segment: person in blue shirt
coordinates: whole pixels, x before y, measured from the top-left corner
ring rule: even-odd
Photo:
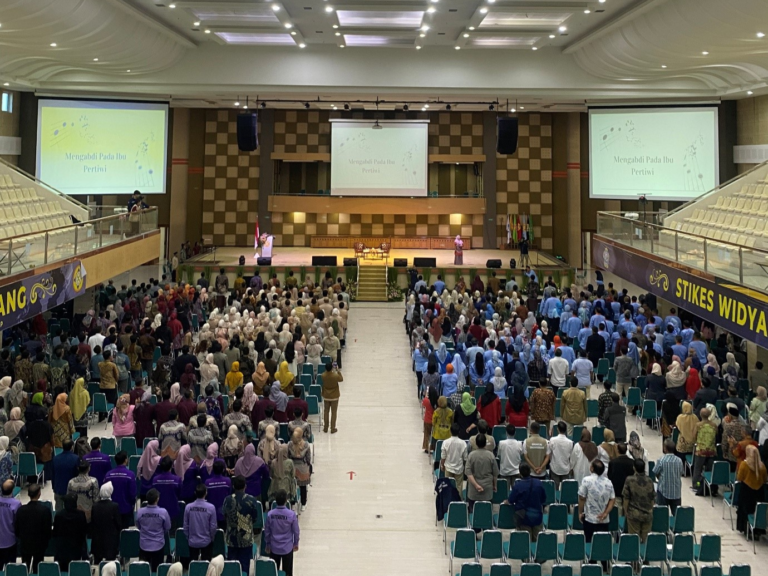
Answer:
[[[213,474],[205,480],[205,486],[207,489],[207,501],[215,507],[217,514],[217,521],[220,528],[226,529],[225,521],[222,507],[224,500],[232,493],[231,484],[231,480],[225,475],[226,467],[224,461],[215,461],[213,465]]]
[[[602,312],[602,308],[597,308],[594,313],[591,317],[589,323],[589,328],[598,327],[599,329],[600,324],[605,324],[605,318]]]
[[[539,283],[538,282],[538,278],[535,272],[530,266],[526,266],[525,270],[525,274],[529,279],[530,281]]]
[[[691,328],[691,324],[689,320],[685,320],[683,323],[683,328],[680,333],[682,337],[682,345],[688,349],[693,338],[695,331]]]
[[[698,331],[693,334],[693,339],[690,343],[689,347],[694,349],[699,360],[702,366],[707,365],[707,359],[708,349],[706,343],[701,340],[701,335]]]
[[[99,363],[103,362],[104,360],[101,347],[97,345],[93,348],[93,353],[90,360],[90,364],[91,380],[96,381],[100,380],[100,376]]]
[[[664,318],[664,325],[673,324],[678,331],[682,329],[682,324],[680,319],[675,308],[671,308],[668,315]]]
[[[578,319],[576,308],[572,308],[564,312],[561,318],[566,318],[564,322],[561,321],[560,330],[567,335],[569,343],[573,343],[574,340],[578,338],[583,323]]]
[[[429,355],[429,350],[426,341],[421,341],[418,346],[414,351],[412,356],[414,363],[414,370],[416,371],[417,381],[417,394],[420,400],[422,396],[421,387],[422,389],[422,380],[423,374],[427,371]]]
[[[594,367],[591,361],[587,358],[585,349],[579,349],[579,358],[575,360],[571,366],[571,374],[577,378],[579,388],[588,388],[592,383],[592,376],[594,371]]]
[[[143,561],[148,562],[153,572],[156,572],[159,565],[164,559],[165,538],[171,528],[171,520],[166,510],[158,505],[160,495],[156,489],[150,489],[147,493],[147,505],[138,511],[136,517],[136,525],[139,530],[139,558]]]
[[[297,514],[286,506],[288,496],[284,490],[278,490],[275,496],[277,506],[266,514],[264,533],[264,544],[266,553],[276,562],[278,569],[282,569],[286,576],[293,576],[293,554],[299,550],[300,531]]]
[[[674,346],[676,341],[675,328],[673,324],[668,324],[665,332],[662,339],[662,347],[664,352],[670,349]]]
[[[671,346],[673,354],[684,360],[688,357],[688,350],[682,343],[683,340],[682,335],[678,334],[675,338],[675,344]]]
[[[414,290],[417,294],[420,293],[422,288],[426,289],[426,283],[424,280],[422,275],[419,275],[417,281],[414,286]]]
[[[161,458],[157,473],[152,480],[152,488],[158,491],[160,496],[158,504],[161,508],[165,509],[172,521],[178,520],[179,512],[179,501],[181,498],[181,486],[182,480],[172,472],[173,460],[168,456]]]
[[[584,322],[583,327],[579,330],[578,334],[578,338],[579,344],[581,349],[585,349],[587,340],[592,334],[592,330],[590,326],[589,327],[589,322]]]
[[[483,354],[484,360],[487,363],[491,362],[493,358],[493,354],[495,351],[496,344],[494,340],[489,340],[487,344],[488,348]]]
[[[435,291],[439,294],[437,295],[442,295],[442,293],[445,289],[446,285],[444,281],[443,280],[441,275],[438,275],[437,279],[434,284]]]
[[[508,502],[514,506],[515,510],[516,528],[528,532],[531,536],[531,541],[535,542],[543,527],[543,509],[546,503],[546,492],[540,479],[531,477],[531,467],[524,461],[519,467],[520,479],[515,482],[508,497]]]
[[[62,445],[62,452],[53,458],[52,471],[52,484],[55,502],[55,511],[60,512],[64,510],[64,497],[67,493],[67,487],[70,480],[77,476],[78,472],[77,470],[79,458],[74,452],[74,444],[70,439]]]
[[[116,467],[108,472],[104,478],[104,482],[111,482],[113,487],[111,500],[119,505],[123,530],[134,525],[134,518],[133,513],[135,505],[137,492],[136,476],[134,472],[128,469],[126,465],[128,458],[126,451],[120,451],[115,456]]]
[[[598,334],[603,337],[606,344],[606,348],[605,351],[609,353],[610,349],[611,335],[606,329],[605,323],[601,323],[598,327]]]
[[[490,382],[493,374],[490,367],[490,363],[486,363],[483,357],[480,353],[475,356],[475,362],[469,365],[469,370],[470,382],[476,386],[480,386],[484,388],[486,384]]]
[[[557,334],[554,338],[554,344],[551,350],[550,358],[554,357],[555,349],[561,349],[562,358],[566,359],[568,363],[569,370],[571,370],[576,359],[575,353],[572,347],[565,345],[560,344],[560,338]]]
[[[90,470],[89,475],[97,480],[99,487],[104,483],[105,476],[112,468],[112,463],[109,455],[105,454],[100,451],[101,445],[101,440],[97,437],[93,437],[90,442],[91,452],[83,456],[83,460],[90,464]]]
[[[629,335],[635,334],[637,329],[637,325],[632,321],[631,313],[629,311],[625,311],[623,318],[619,324],[619,330],[625,330]]]

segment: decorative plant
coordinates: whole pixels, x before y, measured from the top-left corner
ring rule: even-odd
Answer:
[[[346,285],[348,286],[356,281],[357,271],[357,266],[346,266],[345,269],[345,273]]]
[[[432,268],[426,268],[422,271],[422,275],[424,280],[428,287],[429,286],[431,285]]]
[[[243,266],[237,266],[235,272],[236,270],[236,277],[241,277],[243,276],[245,271],[245,267]]]
[[[389,267],[387,271],[387,283],[390,284],[397,284],[398,274],[398,269],[394,267]]]
[[[333,280],[335,281],[337,279],[338,275],[338,268],[334,266],[329,268],[329,271]]]
[[[301,265],[299,269],[299,285],[303,284],[307,274],[307,269],[305,265]]]
[[[315,267],[315,284],[318,285],[320,284],[321,276],[321,271],[320,267]]]
[[[191,265],[187,265],[187,283],[191,285],[195,285],[195,271],[193,266]]]
[[[461,269],[457,268],[455,270],[455,284],[458,284],[459,281],[461,276]]]
[[[437,270],[437,274],[445,281],[447,277],[445,268],[440,268]]]
[[[356,301],[357,295],[357,287],[358,289],[357,282],[354,280],[347,285],[347,293],[349,294],[351,302],[352,301]]]
[[[213,271],[212,266],[208,265],[204,267],[204,271],[206,279],[210,282],[208,283],[213,283],[213,278],[212,273],[213,275]]]
[[[271,279],[276,273],[276,269],[274,266],[270,266],[268,273],[269,279]]]
[[[477,269],[475,268],[470,268],[469,271],[469,275],[467,281],[468,288],[471,285],[474,280],[474,279],[477,274]]]
[[[404,297],[404,293],[402,289],[398,286],[396,282],[389,282],[387,288],[387,295],[388,301],[392,302],[397,301],[402,301]]]

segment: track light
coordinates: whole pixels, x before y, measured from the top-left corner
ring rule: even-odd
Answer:
[[[350,108],[349,104],[346,104],[345,102],[344,106],[344,110],[349,110]]]
[[[304,103],[304,108],[307,109],[309,109],[310,108],[310,104],[307,102]]]
[[[489,107],[489,111],[494,111],[495,107],[494,104],[490,104]]]
[[[267,104],[266,102],[262,101],[260,105],[262,109],[263,108],[266,108]]]
[[[452,109],[452,106],[449,104],[446,105],[446,110],[449,111]]]
[[[403,111],[407,111],[406,112],[410,109],[409,108],[408,104],[404,104],[403,107]]]

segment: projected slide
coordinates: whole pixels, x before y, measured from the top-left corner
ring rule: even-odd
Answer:
[[[331,188],[332,195],[372,196],[427,196],[428,123],[380,122],[381,129],[374,129],[374,120],[348,122],[335,120],[332,125]]]
[[[635,199],[644,194],[651,200],[691,200],[715,187],[718,182],[717,108],[655,108],[651,109],[592,109],[589,113],[590,135],[590,196],[594,198],[617,199]]]
[[[40,100],[38,105],[38,123],[36,175],[40,180],[64,193],[73,195],[96,194],[129,194],[138,189],[145,194],[165,194],[167,157],[167,129],[168,105],[162,104],[128,103],[124,102]]]

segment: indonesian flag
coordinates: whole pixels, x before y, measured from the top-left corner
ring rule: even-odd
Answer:
[[[255,231],[254,248],[258,250],[258,246],[260,234],[259,228],[258,215],[256,218],[255,227]]]
[[[518,242],[522,239],[522,225],[521,221],[522,219],[522,215],[521,217],[517,223],[516,237]]]

